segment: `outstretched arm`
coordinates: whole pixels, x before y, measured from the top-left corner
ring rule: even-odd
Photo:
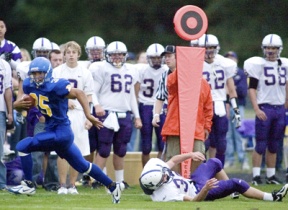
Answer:
[[[87,119],[99,129],[104,126],[103,125],[102,122],[97,118],[96,118],[90,113],[90,109],[87,97],[83,91],[79,89],[73,88],[72,87],[69,93],[66,97],[70,99],[77,99],[83,108],[84,113]]]
[[[205,160],[205,156],[200,152],[190,152],[188,153],[182,154],[173,156],[167,163],[167,166],[168,164],[169,168],[173,168],[176,165],[186,160],[186,159],[190,159],[191,158],[192,160],[199,161],[203,161]]]

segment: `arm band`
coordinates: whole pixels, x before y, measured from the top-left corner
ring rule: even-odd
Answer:
[[[92,102],[89,102],[90,112],[90,114],[94,114],[93,113],[94,106]]]
[[[250,79],[249,82],[249,88],[253,89],[257,89],[258,84],[259,80],[255,78],[251,77],[248,79]]]
[[[233,97],[235,98],[231,98],[230,102],[233,109],[239,108],[238,107],[236,99],[238,98]]]

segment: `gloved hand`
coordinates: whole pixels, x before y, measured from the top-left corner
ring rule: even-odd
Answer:
[[[241,126],[241,119],[240,112],[238,108],[233,109],[234,111],[234,116],[232,122],[235,122],[235,127],[238,128]]]
[[[4,52],[6,53],[1,54],[1,58],[7,61],[7,62],[11,62],[10,61],[12,58],[12,53],[8,53]]]

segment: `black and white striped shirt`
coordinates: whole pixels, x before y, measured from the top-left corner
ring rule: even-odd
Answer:
[[[167,71],[163,72],[163,73],[160,80],[159,79],[159,84],[156,94],[156,99],[159,100],[164,101],[168,99],[167,81],[167,78],[170,73],[172,73],[170,69],[169,71]]]

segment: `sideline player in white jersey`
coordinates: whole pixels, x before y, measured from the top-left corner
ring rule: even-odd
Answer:
[[[204,161],[205,159],[204,155],[199,152],[191,152],[174,156],[167,162],[163,162],[162,160],[156,158],[152,158],[148,161],[141,174],[139,180],[143,192],[151,197],[152,201],[162,202],[181,201],[211,201],[223,198],[227,196],[233,192],[237,192],[248,198],[267,201],[281,201],[286,196],[288,189],[288,184],[284,185],[280,190],[269,193],[264,192],[250,186],[246,181],[236,178],[229,179],[223,168],[220,160],[216,158],[211,158],[206,162],[201,164],[191,175],[188,180],[171,170],[174,166],[190,158],[196,161]]]
[[[12,71],[10,66],[9,63],[4,60],[5,59],[0,58],[0,112],[0,158],[4,157],[4,145],[6,138],[6,129],[7,129],[6,125],[13,125],[13,118],[12,97],[12,88],[11,90],[12,82]],[[6,189],[6,169],[5,165],[3,161],[0,161],[0,191]]]
[[[212,128],[209,136],[205,143],[207,150],[209,147],[209,157],[216,157],[221,161],[224,166],[225,158],[225,154],[227,143],[226,138],[226,134],[228,131],[228,119],[226,115],[226,108],[225,103],[227,99],[227,93],[230,98],[230,102],[234,110],[235,114],[234,118],[236,121],[236,127],[239,127],[241,123],[240,114],[237,103],[237,95],[234,83],[233,77],[236,73],[237,69],[237,64],[232,60],[219,55],[217,56],[218,52],[220,48],[219,43],[217,37],[211,34],[205,34],[199,38],[198,46],[206,49],[205,56],[205,60],[203,68],[203,76],[207,81],[211,88],[212,97],[214,108],[214,112]]]
[[[105,42],[101,37],[97,36],[91,36],[87,41],[85,46],[85,50],[87,55],[88,60],[84,61],[79,61],[77,62],[86,67],[84,68],[89,68],[89,66],[93,63],[99,63],[104,60],[105,60],[105,50],[106,46]],[[89,137],[90,151],[90,155],[85,158],[90,162],[94,162],[94,158],[95,154],[94,154],[97,148],[98,140],[97,128],[93,125],[89,130]],[[103,185],[95,179],[92,183],[90,183],[91,179],[90,178],[87,174],[83,174],[82,183],[83,186],[88,186],[92,185],[92,188],[97,188],[101,186]],[[93,109],[93,116],[96,116],[95,109]],[[104,168],[103,171],[106,175],[106,168]]]
[[[288,79],[288,59],[280,57],[283,46],[281,37],[275,34],[270,34],[265,36],[262,42],[262,46],[264,57],[254,57],[247,59],[244,63],[244,69],[247,73],[249,78],[249,94],[252,105],[256,115],[255,120],[255,124],[256,144],[252,155],[253,173],[253,179],[252,183],[255,185],[262,184],[261,175],[260,177],[262,156],[266,150],[266,184],[281,184],[281,182],[275,175],[276,154],[279,142],[283,141],[285,125],[285,105],[287,106],[288,85],[286,84]]]
[[[98,166],[103,169],[110,154],[112,144],[113,146],[113,162],[116,180],[120,182],[124,182],[124,160],[127,150],[127,144],[130,140],[132,129],[131,113],[133,113],[135,117],[134,123],[136,128],[141,128],[142,126],[136,99],[134,87],[135,82],[133,76],[133,65],[129,65],[126,63],[127,55],[127,46],[122,42],[118,41],[114,41],[107,46],[106,55],[106,61],[100,62],[95,62],[90,65],[89,69],[92,73],[94,79],[96,99],[93,102],[96,112],[96,116],[102,121],[104,121],[104,127],[98,130],[98,147],[95,161]]]
[[[53,70],[52,76],[57,79],[57,78],[61,78],[68,79],[73,87],[82,90],[86,95],[89,102],[92,102],[92,95],[94,91],[94,86],[92,76],[89,70],[78,64],[78,60],[81,55],[81,48],[78,43],[74,41],[70,41],[65,44],[64,55],[66,62]],[[71,122],[71,127],[74,134],[74,142],[80,150],[83,156],[86,156],[90,154],[90,148],[88,134],[88,129],[90,129],[92,125],[86,118],[82,108],[78,100],[69,99],[68,106],[68,116]],[[60,183],[61,186],[58,191],[58,194],[78,194],[75,184],[78,174],[78,173],[74,168],[70,167],[70,185],[68,189],[66,187],[66,178],[68,173],[67,168],[67,163],[64,159],[58,158],[58,168]]]
[[[146,53],[148,64],[136,64],[135,66],[137,69],[137,82],[135,86],[136,96],[138,96],[139,108],[140,117],[143,125],[140,131],[141,135],[142,166],[143,164],[143,168],[147,162],[150,158],[150,153],[152,149],[152,141],[153,127],[152,123],[153,117],[153,108],[155,101],[155,95],[158,88],[159,82],[163,72],[168,71],[167,65],[163,65],[163,56],[160,55],[164,52],[164,48],[161,44],[155,43],[147,47]],[[158,153],[157,157],[160,158],[162,154],[164,143],[162,140],[161,132],[165,119],[165,115],[163,112],[161,115],[161,119],[158,127],[154,127],[157,139]]]
[[[97,36],[91,36],[87,41],[85,46],[85,50],[87,55],[88,60],[79,60],[78,63],[88,69],[91,64],[92,63],[96,62],[101,61],[104,59],[105,47],[106,47],[105,42],[101,37]]]

